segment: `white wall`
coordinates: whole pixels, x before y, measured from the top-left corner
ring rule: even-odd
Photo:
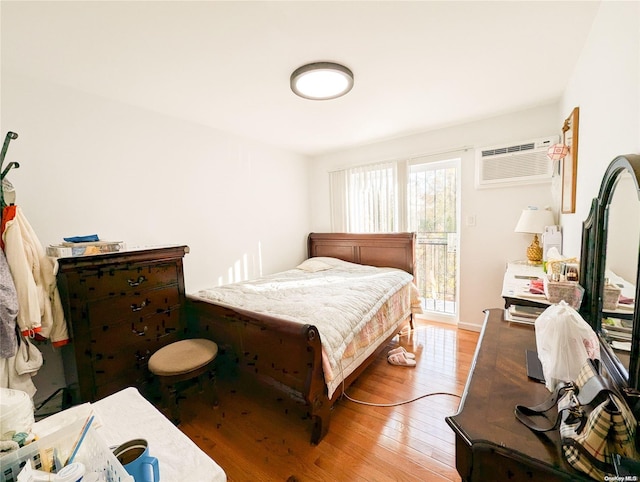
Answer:
[[[591,32],[561,103],[562,107],[557,122],[560,127],[575,105],[580,107],[579,143],[576,200],[576,214],[561,215],[564,234],[563,248],[566,253],[580,254],[582,221],[586,218],[593,198],[597,196],[602,176],[611,160],[618,155],[640,152],[640,2],[602,2]]]
[[[10,129],[20,136],[11,142],[5,162],[18,161],[21,165],[8,176],[16,189],[16,198],[43,245],[60,243],[63,237],[96,233],[103,239],[124,241],[130,246],[185,244],[192,250],[185,258],[185,282],[188,293],[205,287],[289,268],[306,257],[306,236],[309,232],[308,159],[207,128],[66,88],[21,77],[13,77],[3,70],[0,126],[3,138]],[[60,351],[45,345],[40,347],[46,362],[34,380],[38,390],[34,398],[37,405],[65,384]]]
[[[64,237],[97,233],[103,239],[125,241],[129,247],[176,243],[189,245],[192,251],[185,257],[185,280],[188,292],[221,282],[226,282],[287,268],[306,257],[306,235],[309,231],[308,162],[306,158],[190,123],[48,83],[2,73],[2,136],[9,130],[18,132],[19,138],[11,142],[5,163],[15,159],[22,165],[8,176],[16,187],[17,199],[43,244],[56,244]]]
[[[506,262],[523,258],[532,238],[528,235],[514,233],[514,229],[522,209],[529,205],[553,206],[552,192],[550,184],[476,190],[475,185],[475,153],[473,148],[503,143],[517,142],[558,134],[560,128],[557,124],[557,104],[553,104],[480,121],[378,143],[314,158],[311,176],[314,181],[311,193],[312,231],[325,231],[330,229],[328,172],[346,166],[432,154],[468,147],[462,158],[460,253],[460,293],[459,326],[479,331],[483,320],[483,309],[504,306],[501,296],[502,281]],[[468,226],[464,223],[468,216],[476,216],[476,226]]]

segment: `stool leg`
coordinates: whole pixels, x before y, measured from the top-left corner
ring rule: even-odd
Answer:
[[[206,382],[205,378],[207,374],[206,372],[201,374],[197,377],[198,389],[199,393],[203,393],[204,390],[205,380]]]
[[[180,419],[179,414],[177,398],[177,392],[175,384],[166,383],[161,380],[160,387],[164,405],[169,411],[171,418],[172,422],[177,425],[180,423]]]
[[[217,407],[219,406],[219,402],[216,383],[216,374],[215,367],[209,371],[210,388],[212,395],[212,406]]]
[[[212,368],[198,376],[198,381],[199,393],[204,393],[206,389],[206,391],[210,397],[211,403],[214,407],[218,405],[218,400],[216,387],[215,382],[216,382],[215,375],[215,370],[216,369]]]

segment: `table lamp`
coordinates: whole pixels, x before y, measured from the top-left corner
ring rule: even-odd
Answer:
[[[527,249],[527,258],[530,264],[541,264],[543,256],[543,249],[539,242],[538,235],[544,232],[546,226],[555,225],[553,213],[547,209],[539,209],[531,207],[523,210],[515,228],[515,232],[525,233],[529,233],[534,235],[533,241]]]

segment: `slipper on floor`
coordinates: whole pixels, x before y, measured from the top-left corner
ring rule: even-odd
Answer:
[[[415,354],[412,353],[407,351],[404,347],[398,347],[394,349],[393,349],[388,352],[388,356],[393,355],[399,353],[403,353],[407,359],[415,359]]]
[[[388,356],[388,362],[393,365],[399,366],[414,367],[416,366],[416,361],[411,359],[407,358],[404,353],[397,353],[392,355]]]

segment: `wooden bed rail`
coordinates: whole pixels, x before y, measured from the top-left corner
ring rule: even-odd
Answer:
[[[214,340],[222,350],[230,354],[239,369],[262,382],[284,392],[292,399],[307,405],[313,424],[311,442],[317,444],[328,431],[331,405],[324,380],[322,364],[322,350],[320,334],[315,326],[298,324],[263,314],[251,312],[238,308],[232,308],[211,304],[193,297],[187,297],[187,315],[193,330],[199,336]]]

